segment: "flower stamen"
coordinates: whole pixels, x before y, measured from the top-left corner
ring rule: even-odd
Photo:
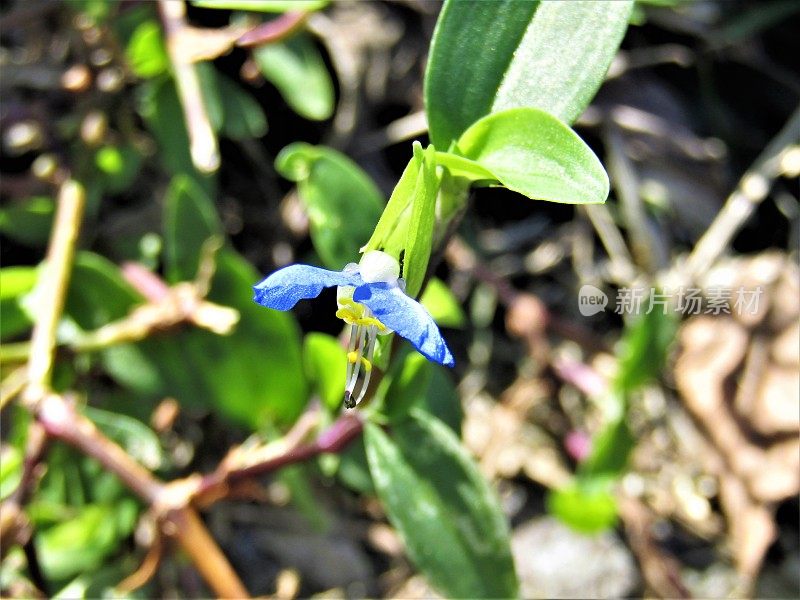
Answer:
[[[365,397],[372,373],[374,349],[378,333],[388,332],[388,328],[372,315],[371,311],[364,305],[345,297],[338,300],[341,307],[336,313],[337,317],[341,318],[350,325],[351,330],[347,353],[347,360],[346,383],[344,394],[344,403],[347,408],[353,408]],[[362,372],[363,378],[357,393],[356,390]]]

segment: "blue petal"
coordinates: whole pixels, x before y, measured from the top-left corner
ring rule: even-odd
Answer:
[[[318,296],[323,288],[337,286],[352,286],[356,287],[364,283],[358,273],[350,273],[331,271],[308,265],[297,264],[286,267],[274,272],[254,287],[254,301],[263,306],[279,310],[289,310],[301,299],[313,298]]]
[[[449,367],[454,366],[454,359],[437,326],[428,312],[421,304],[408,296],[397,287],[386,283],[363,284],[355,290],[353,299],[366,305],[382,323],[403,337],[409,340],[418,351],[430,360]]]

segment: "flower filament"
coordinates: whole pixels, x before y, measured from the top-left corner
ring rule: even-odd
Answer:
[[[345,288],[341,288],[337,302],[340,307],[335,314],[351,326],[350,337],[347,350],[347,365],[344,403],[347,408],[352,408],[361,402],[367,391],[372,371],[374,351],[378,333],[385,334],[390,333],[389,329],[375,317],[366,306],[347,296],[353,292]],[[362,373],[361,386],[356,394],[356,387]]]

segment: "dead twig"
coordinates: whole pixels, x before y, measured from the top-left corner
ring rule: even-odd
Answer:
[[[677,560],[660,549],[651,532],[654,520],[649,510],[641,501],[625,495],[621,495],[617,497],[620,516],[624,524],[629,543],[638,560],[644,578],[649,588],[659,598],[691,598],[691,593],[681,579],[680,570],[681,566]]]
[[[698,281],[701,277],[727,249],[736,234],[768,194],[774,180],[781,175],[784,168],[782,159],[800,139],[800,106],[792,115],[785,125],[745,173],[712,224],[697,243],[682,269],[683,274],[690,281]]]
[[[206,107],[203,99],[198,75],[196,69],[189,56],[184,55],[180,37],[187,27],[185,19],[186,8],[183,1],[159,0],[158,4],[166,36],[168,54],[172,65],[173,74],[184,113],[184,118],[190,141],[190,152],[194,166],[203,173],[210,173],[218,170],[220,159],[216,136],[211,125]]]
[[[659,233],[649,220],[640,196],[638,177],[630,160],[625,154],[624,141],[614,120],[612,111],[612,118],[605,129],[604,139],[609,157],[608,163],[612,184],[616,190],[632,245],[634,260],[651,275],[666,266],[667,251]]]
[[[352,411],[343,415],[312,442],[304,444],[300,443],[287,447],[281,439],[278,447],[269,445],[246,450],[237,450],[231,453],[218,467],[215,471],[203,477],[196,490],[195,500],[202,505],[227,495],[232,485],[240,481],[272,472],[289,465],[304,461],[324,453],[336,453],[341,451],[360,435],[363,429],[363,420],[358,412]],[[305,417],[301,417],[294,434],[289,436],[298,439],[304,436],[309,422],[303,423]]]

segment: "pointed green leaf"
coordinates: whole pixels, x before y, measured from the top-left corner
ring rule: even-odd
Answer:
[[[413,155],[403,172],[391,195],[389,200],[379,219],[369,240],[361,250],[365,252],[371,250],[383,250],[397,257],[403,249],[406,239],[406,234],[417,181],[423,160],[423,152],[421,144],[415,141],[412,145]]]
[[[155,470],[159,468],[163,460],[163,453],[157,436],[152,429],[137,419],[124,414],[102,410],[91,406],[84,406],[82,410],[83,414],[96,424],[103,433],[124,448],[127,453],[150,470]]]
[[[92,504],[77,508],[71,518],[37,533],[36,544],[43,571],[48,580],[61,580],[85,571],[96,570],[109,555],[116,550],[120,541],[131,533],[135,520],[124,518],[123,512],[129,513],[137,507],[132,500],[127,499],[113,505],[103,504]]]
[[[164,251],[167,279],[172,282],[193,280],[197,273],[203,244],[213,236],[222,234],[222,227],[212,201],[194,180],[186,176],[179,176],[173,178],[167,191],[164,203]]]
[[[391,379],[386,391],[383,401],[383,413],[392,421],[401,419],[406,417],[411,407],[421,403],[427,394],[429,385],[432,375],[434,364],[416,352],[407,351],[401,361],[396,361],[393,366],[395,372],[391,372]]]
[[[449,152],[440,152],[436,151],[436,157],[437,163],[447,169],[452,176],[465,178],[471,181],[497,181],[493,173],[476,162],[453,153]]]
[[[436,172],[436,152],[432,145],[424,150],[419,142],[415,141],[412,146],[413,155],[391,195],[390,199],[368,242],[361,250],[380,249],[398,258],[403,257],[402,275],[406,280],[406,293],[413,298],[419,293],[426,274],[432,248],[436,203],[440,182]]]
[[[267,120],[263,110],[256,100],[238,83],[219,72],[210,63],[199,63],[196,67],[202,95],[212,128],[219,134],[235,140],[242,140],[262,137],[267,131]]]
[[[662,372],[670,348],[673,344],[679,323],[678,315],[673,312],[664,313],[658,306],[626,324],[618,353],[619,364],[613,385],[622,392],[630,392],[657,377]]]
[[[515,107],[535,107],[545,110],[570,123],[581,114],[599,86],[624,35],[633,3],[629,1],[573,0],[562,2],[495,0],[491,2],[473,2],[462,0],[448,0],[441,11],[433,37],[425,79],[425,99],[431,142],[440,148],[447,149],[473,123],[486,115]]]
[[[609,189],[608,177],[598,158],[574,131],[553,116],[539,109],[517,108],[496,113],[481,119],[464,132],[454,149],[458,154],[477,163],[492,174],[504,186],[530,198],[565,203],[600,203],[606,200]]]
[[[209,183],[214,180],[210,176],[202,178],[194,167],[189,150],[189,139],[185,124],[183,111],[172,78],[163,77],[142,83],[136,90],[137,100],[137,109],[158,145],[160,164],[173,174],[187,174],[199,180]]]
[[[112,321],[125,317],[134,306],[144,300],[122,277],[118,267],[103,257],[93,253],[84,251],[77,252],[65,305],[65,313],[82,329],[86,331],[98,328]]]
[[[620,477],[626,469],[630,452],[634,448],[636,441],[626,423],[623,417],[606,424],[592,439],[592,451],[585,461],[581,463],[578,470],[579,476],[583,479],[602,477]]]
[[[410,297],[415,297],[419,294],[426,275],[432,249],[433,237],[435,222],[435,209],[439,186],[439,180],[436,172],[435,151],[432,145],[424,151],[421,165],[414,190],[410,219],[406,236],[403,275],[406,280],[406,292]]]
[[[359,262],[359,248],[368,237],[379,217],[384,204],[381,193],[366,173],[351,160],[333,149],[301,143],[294,143],[283,149],[276,159],[275,164],[277,171],[286,178],[298,182],[299,195],[308,212],[312,240],[315,248],[325,266],[334,269],[340,269],[350,262]]]
[[[288,39],[259,47],[252,53],[257,65],[266,79],[273,83],[289,106],[300,116],[313,120],[326,120],[332,115],[334,108],[334,93],[333,84],[322,57],[310,37],[302,33]]]
[[[166,396],[173,396],[183,405],[215,410],[227,417],[255,429],[268,420],[290,422],[300,414],[307,400],[306,378],[303,371],[299,330],[291,314],[265,309],[252,302],[252,286],[261,277],[244,259],[231,250],[223,249],[216,256],[217,266],[208,300],[237,309],[240,316],[239,324],[230,335],[222,336],[191,326],[155,334],[142,342],[112,347],[100,353],[103,366],[122,385],[137,395],[139,404],[153,404]],[[91,330],[127,315],[142,299],[122,278],[118,268],[100,256],[82,253],[77,258],[67,301],[67,313],[83,330]],[[217,220],[211,200],[180,179],[173,184],[167,217],[172,242],[181,252],[172,251],[172,270],[176,281],[195,274],[198,258],[196,254],[208,234],[216,228]]]
[[[410,413],[410,418],[393,426],[391,438],[373,423],[365,427],[365,439],[370,469],[377,492],[384,505],[390,520],[403,538],[409,555],[416,566],[441,593],[451,598],[512,598],[518,595],[518,585],[510,550],[508,526],[493,492],[451,430],[435,417],[416,409]]]
[[[460,397],[452,379],[449,369],[438,365],[433,365],[433,370],[426,393],[420,408],[426,412],[435,416],[451,429],[457,436],[461,435],[463,419],[464,415]]]

